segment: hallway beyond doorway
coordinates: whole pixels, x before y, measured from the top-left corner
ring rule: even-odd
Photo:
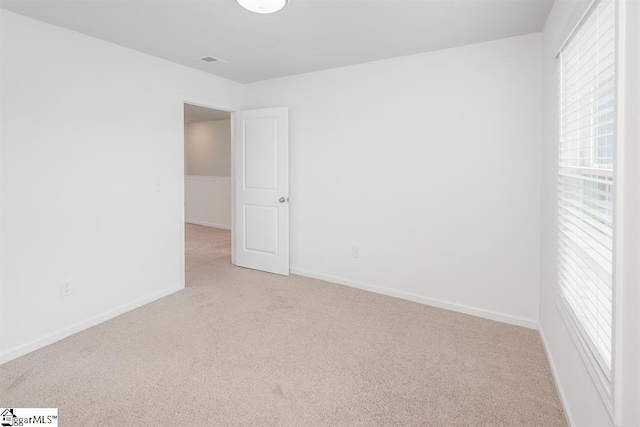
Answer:
[[[203,226],[192,224],[185,224],[186,248],[186,276],[185,287],[202,285],[209,283],[220,274],[220,270],[226,270],[231,268],[231,231],[222,229]]]

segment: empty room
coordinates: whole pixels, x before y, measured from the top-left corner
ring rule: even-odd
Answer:
[[[131,426],[640,426],[640,2],[633,0],[0,0],[0,421],[1,425]]]

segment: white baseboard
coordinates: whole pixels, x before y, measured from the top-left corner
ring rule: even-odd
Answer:
[[[53,332],[42,337],[19,346],[0,354],[0,365],[39,349],[77,333],[130,311],[149,303],[169,295],[184,288],[182,285],[175,285],[150,295],[120,306],[116,308],[82,321],[76,323],[63,329]]]
[[[291,267],[290,272],[298,275],[312,278],[343,285],[380,294],[394,297],[448,310],[462,313],[510,324],[525,327],[531,329],[537,329],[538,323],[534,320],[478,308],[427,297],[407,292],[387,288],[342,278],[309,271],[293,267]]]
[[[548,343],[545,335],[543,330],[539,325],[538,331],[547,359],[549,364],[552,375],[560,400],[564,410],[568,425],[572,427],[576,425],[569,407],[565,392],[561,384],[553,358],[548,347]]]
[[[199,225],[204,226],[215,228],[218,228],[227,230],[231,230],[231,226],[229,225],[220,224],[201,221],[195,220],[186,219],[185,222],[191,224]]]

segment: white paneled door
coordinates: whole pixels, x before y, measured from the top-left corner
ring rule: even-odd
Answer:
[[[288,107],[235,112],[234,153],[235,198],[234,213],[235,265],[285,275],[289,275],[289,170],[288,166],[289,148]]]

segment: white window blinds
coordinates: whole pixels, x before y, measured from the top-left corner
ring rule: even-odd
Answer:
[[[614,119],[615,89],[615,0],[597,0],[560,52],[560,120],[558,214],[558,270],[561,300],[569,315],[569,321],[573,323],[584,348],[593,362],[595,370],[610,400],[611,392],[613,306],[612,302],[613,266]]]

